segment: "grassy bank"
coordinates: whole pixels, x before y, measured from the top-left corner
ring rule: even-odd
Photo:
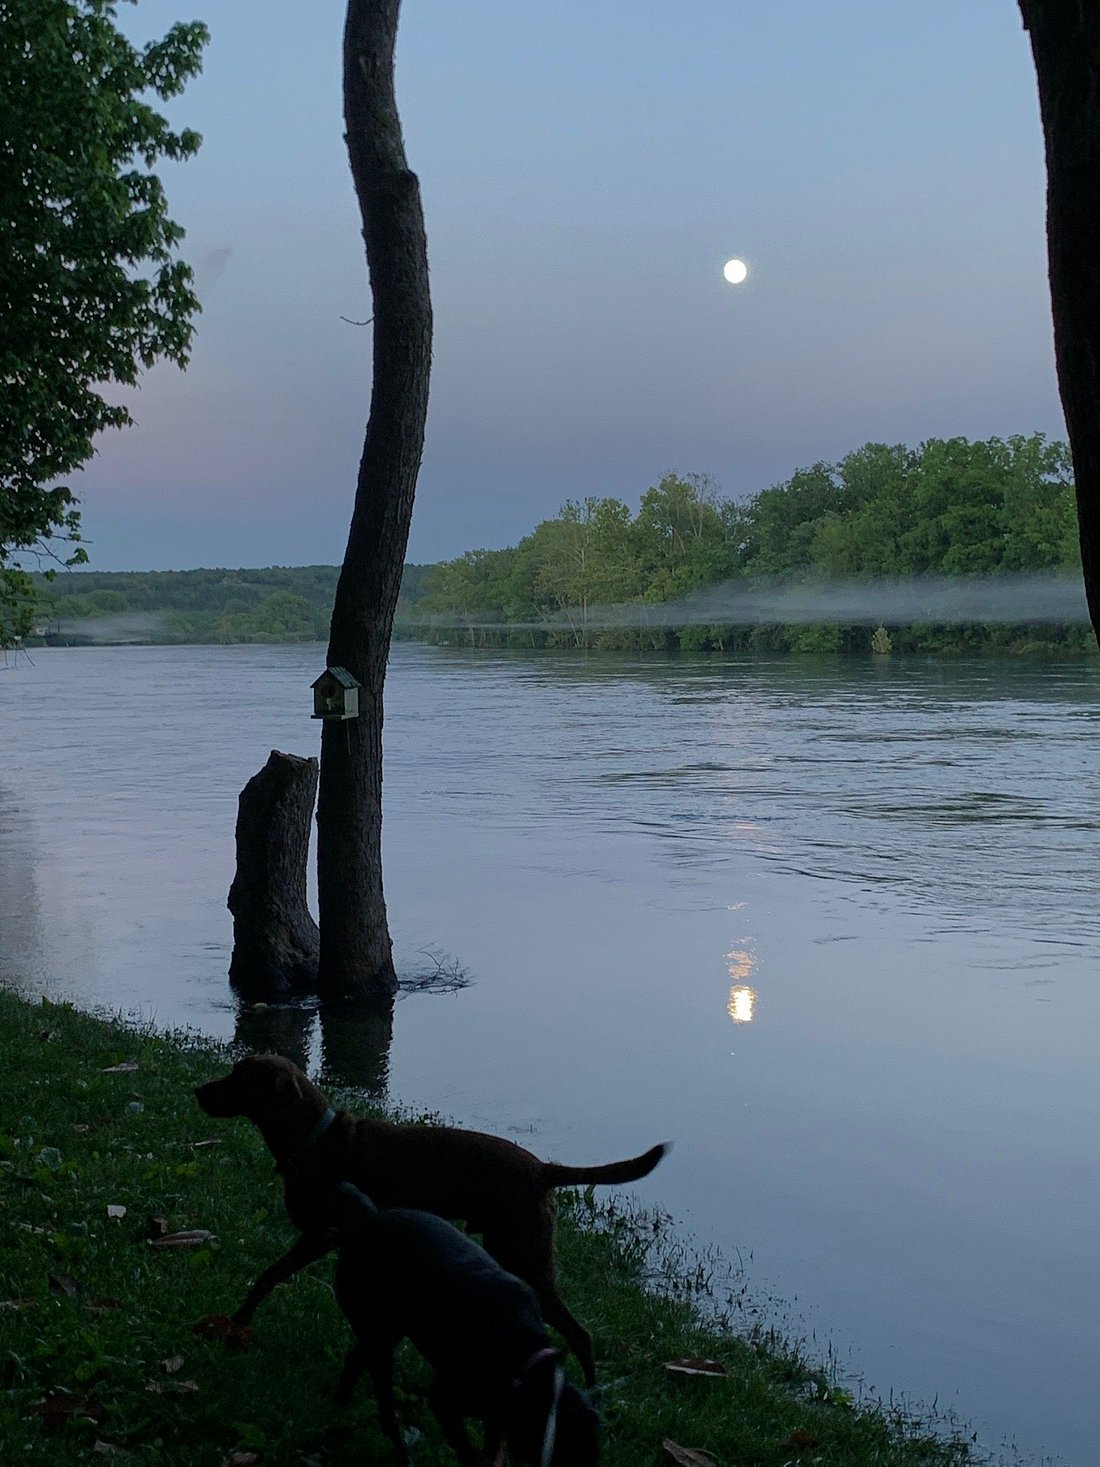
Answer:
[[[376,1427],[369,1383],[361,1385],[352,1408],[341,1414],[330,1401],[349,1333],[332,1299],[328,1261],[280,1289],[258,1314],[251,1347],[239,1351],[195,1337],[192,1323],[237,1304],[251,1280],[291,1239],[270,1159],[249,1123],[210,1121],[195,1106],[190,1089],[225,1068],[227,1052],[0,993],[0,1461],[66,1464],[127,1452],[135,1460],[171,1464],[335,1464],[392,1460]],[[594,1334],[609,1467],[644,1467],[672,1461],[663,1439],[708,1453],[717,1466],[942,1467],[978,1461],[964,1440],[946,1438],[898,1414],[855,1403],[822,1372],[773,1339],[744,1337],[731,1328],[699,1323],[698,1297],[707,1291],[706,1270],[685,1268],[663,1247],[664,1224],[615,1202],[604,1208],[583,1197],[562,1201],[561,1256],[564,1293]],[[419,1467],[451,1462],[423,1402],[426,1373],[407,1349],[398,1365],[403,1419],[424,1433],[414,1457]],[[217,1236],[195,1247],[155,1247],[149,1240],[151,1218],[175,1230],[206,1229]],[[664,1363],[692,1357],[715,1358],[727,1373],[707,1378],[669,1372]]]

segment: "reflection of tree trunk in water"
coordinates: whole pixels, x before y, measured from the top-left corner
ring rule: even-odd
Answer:
[[[234,1044],[252,1053],[275,1053],[283,1056],[308,1073],[311,1034],[315,1020],[315,1010],[300,1003],[253,1007],[242,1006],[238,1011],[234,1034]]]
[[[394,1006],[392,1000],[384,998],[375,1003],[331,1004],[322,1007],[320,1015],[322,1048],[321,1083],[345,1086],[360,1090],[373,1099],[381,1100],[385,1096],[389,1077],[389,1050],[392,1039]]]
[[[378,1101],[385,1097],[389,1076],[389,1052],[392,1039],[394,1006],[392,1000],[384,999],[378,1003],[330,1004],[320,1008],[321,1055],[320,1082],[355,1089]],[[313,1032],[318,1013],[316,1007],[299,1004],[240,1006],[234,1033],[234,1044],[250,1053],[275,1053],[285,1056],[309,1074]]]
[[[316,986],[319,941],[318,930],[307,904],[307,868],[312,814],[318,785],[318,760],[272,751],[265,767],[250,779],[240,794],[236,833],[237,868],[227,902],[234,919],[234,942],[229,977],[234,988],[247,998],[271,1000],[313,991]]]

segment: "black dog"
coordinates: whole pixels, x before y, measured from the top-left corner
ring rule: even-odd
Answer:
[[[393,1355],[399,1341],[407,1336],[436,1372],[429,1401],[447,1440],[464,1467],[504,1463],[506,1450],[516,1467],[595,1467],[599,1457],[599,1420],[587,1397],[565,1380],[560,1353],[553,1348],[533,1288],[507,1272],[473,1240],[436,1215],[407,1208],[380,1208],[349,1182],[339,1184],[335,1209],[339,1246],[335,1285],[336,1297],[358,1339],[345,1361],[337,1399],[345,1404],[363,1370],[369,1371],[376,1391],[381,1424],[403,1464],[409,1459],[397,1424],[393,1385]],[[468,1416],[484,1422],[484,1455],[472,1445],[463,1422]]]

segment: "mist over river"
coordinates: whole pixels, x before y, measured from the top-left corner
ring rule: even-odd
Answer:
[[[385,1077],[391,1099],[511,1136],[542,1154],[578,1162],[610,1160],[670,1138],[675,1150],[636,1195],[670,1210],[696,1242],[744,1259],[751,1292],[787,1300],[786,1318],[879,1390],[954,1409],[992,1446],[1014,1436],[1023,1454],[1088,1467],[1097,1461],[1100,951],[1100,667],[1095,662],[683,659],[477,652],[398,644],[388,683],[385,790],[386,890],[400,971],[413,974],[448,956],[470,972],[466,989],[400,1000],[388,1060],[364,1052],[355,1030],[316,1036],[306,1013],[286,1020],[328,1076],[365,1083]],[[309,684],[325,664],[321,646],[45,649],[0,673],[0,979],[18,988],[232,1037],[238,1019],[226,980],[236,797],[271,749],[316,753]]]

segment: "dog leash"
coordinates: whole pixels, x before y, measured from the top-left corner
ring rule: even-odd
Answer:
[[[556,1440],[559,1406],[565,1380],[565,1371],[560,1362],[560,1352],[552,1347],[544,1347],[531,1356],[525,1363],[511,1384],[513,1389],[520,1388],[536,1365],[547,1359],[552,1359],[557,1362],[554,1373],[552,1397],[543,1438],[539,1467],[551,1467]],[[491,1467],[505,1467],[505,1444],[502,1443]]]
[[[555,1368],[553,1393],[551,1406],[544,1435],[541,1462],[540,1467],[550,1467],[556,1441],[557,1423],[559,1406],[565,1379],[564,1369],[559,1363]]]

